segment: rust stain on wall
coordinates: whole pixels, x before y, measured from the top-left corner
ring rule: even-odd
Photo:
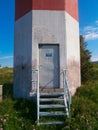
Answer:
[[[69,61],[67,66],[68,70],[67,73],[69,86],[71,91],[72,95],[76,92],[76,90],[80,85],[81,84],[80,81],[80,67],[79,62],[78,62],[74,60],[73,61]]]

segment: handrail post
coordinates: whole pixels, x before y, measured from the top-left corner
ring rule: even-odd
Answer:
[[[66,69],[63,69],[63,81],[64,95],[64,99],[66,107],[67,116],[70,117],[70,109],[71,99],[71,95],[68,85],[66,73]]]
[[[33,93],[33,94],[37,94],[37,120],[39,125],[39,71],[37,69],[33,69],[32,72],[32,90],[30,90],[34,92]],[[33,87],[33,85],[34,85],[34,86]],[[32,92],[31,92],[31,93],[32,93]]]
[[[37,116],[38,126],[39,124],[39,72],[38,70],[38,74],[37,77],[38,81],[37,84],[38,82],[37,87]]]
[[[38,79],[38,75],[37,77],[38,73],[38,70],[37,69],[33,69],[32,72],[32,86],[31,90],[33,93],[37,93],[37,89]]]

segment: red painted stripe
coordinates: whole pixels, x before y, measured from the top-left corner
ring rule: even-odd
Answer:
[[[23,16],[27,13],[32,10],[32,0],[15,0],[15,20],[16,20]]]
[[[78,0],[66,0],[66,12],[67,12],[78,21]]]
[[[27,13],[32,10],[49,10],[66,11],[73,17],[77,20],[78,20],[78,6],[77,2],[78,4],[77,0],[16,0],[16,15],[15,19],[17,20],[18,19]]]
[[[33,0],[32,7],[33,5],[33,10],[65,10],[65,0]]]

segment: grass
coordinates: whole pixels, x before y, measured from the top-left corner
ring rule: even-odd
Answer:
[[[13,69],[11,68],[6,67],[1,69],[0,67],[0,84],[11,83],[13,83]]]
[[[94,68],[94,72],[92,76],[92,80],[78,88],[76,93],[73,97],[72,99],[71,112],[71,117],[70,119],[66,118],[63,120],[65,120],[65,124],[61,126],[55,126],[57,125],[50,126],[52,125],[46,126],[40,126],[40,127],[36,125],[36,103],[32,102],[34,101],[29,101],[22,99],[17,99],[13,98],[13,69],[9,68],[4,68],[0,69],[0,84],[3,84],[4,86],[4,91],[3,95],[4,99],[3,100],[0,104],[0,128],[2,128],[5,130],[59,130],[97,130],[98,128],[98,64],[93,64]]]

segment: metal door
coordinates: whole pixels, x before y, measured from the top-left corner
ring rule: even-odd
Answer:
[[[43,45],[39,45],[39,86],[45,88],[58,88],[59,86],[59,45],[45,45],[41,44]]]

